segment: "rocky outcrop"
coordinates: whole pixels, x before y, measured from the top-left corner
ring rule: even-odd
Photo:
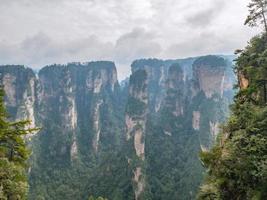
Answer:
[[[209,122],[210,126],[210,132],[213,138],[216,139],[217,136],[220,130],[219,127],[219,122],[213,122],[211,121]]]
[[[199,111],[193,111],[193,113],[192,126],[194,130],[199,130],[200,128],[200,119],[201,115]]]
[[[93,138],[93,148],[96,154],[98,152],[99,144],[100,135],[101,131],[100,122],[100,106],[101,106],[103,102],[102,100],[98,102],[97,103],[94,109],[95,109],[93,113],[93,128],[95,132],[95,134]]]
[[[242,89],[247,89],[249,85],[249,81],[242,72],[238,72],[238,79],[239,87]]]
[[[5,66],[0,66],[0,84],[2,85],[5,92],[5,101],[8,112],[13,119],[18,120],[27,119],[31,121],[30,128],[35,127],[36,125],[36,115],[35,111],[36,107],[36,90],[38,82],[34,72],[30,69],[23,66],[11,65]]]
[[[4,74],[2,78],[2,85],[4,86],[4,90],[8,92],[5,92],[6,97],[6,101],[5,101],[8,107],[9,106],[15,107],[17,103],[16,104],[17,100],[15,95],[16,93],[15,82],[16,78],[15,76],[10,74],[11,73],[6,73],[8,74]]]
[[[184,72],[181,66],[177,63],[171,65],[168,71],[168,77],[165,84],[166,92],[163,106],[167,109],[171,111],[172,114],[176,117],[181,116],[184,114],[185,106],[185,102],[187,94],[186,84],[187,84],[185,79],[184,78]]]
[[[227,66],[226,61],[222,58],[215,56],[204,56],[206,57],[201,57],[196,60],[193,65],[194,75],[194,77],[196,81],[196,85],[201,92],[202,90],[207,98],[212,98],[213,94],[218,94],[222,96],[224,91],[225,80],[226,66]]]
[[[145,59],[134,61],[132,65],[132,74],[129,80],[124,81],[120,87],[117,80],[117,73],[114,63],[110,62],[71,63],[66,65],[55,65],[47,66],[40,70],[37,77],[31,70],[21,66],[6,66],[0,67],[0,80],[6,91],[6,103],[11,116],[17,119],[30,118],[34,124],[38,124],[43,128],[34,141],[36,143],[33,149],[36,165],[32,165],[30,174],[31,188],[30,194],[39,194],[38,185],[50,192],[43,177],[49,177],[50,181],[57,185],[62,177],[82,181],[74,190],[80,192],[80,185],[89,183],[87,192],[76,198],[81,199],[89,193],[100,195],[98,191],[103,190],[107,191],[106,196],[110,199],[128,198],[121,189],[125,187],[130,196],[134,195],[136,200],[153,199],[163,199],[164,195],[171,199],[189,199],[196,193],[191,188],[197,188],[200,174],[202,174],[198,156],[200,149],[205,150],[209,149],[219,132],[219,125],[225,118],[224,110],[231,101],[233,77],[229,71],[231,67],[224,59],[217,56],[206,56],[204,57],[174,60]],[[112,189],[106,189],[106,179],[114,181]],[[72,188],[75,181],[61,181],[63,185]],[[189,183],[185,180],[185,176],[194,179]],[[114,187],[118,187],[119,195],[113,191]],[[164,185],[173,186],[172,192]],[[121,173],[119,177],[113,177],[114,173]],[[51,175],[51,171],[61,172]],[[29,199],[37,199],[34,195]]]
[[[161,104],[164,98],[164,94],[166,89],[166,83],[168,71],[168,69],[171,64],[162,60],[154,59],[140,59],[142,60],[137,60],[132,63],[132,71],[133,73],[137,71],[138,70],[145,70],[147,73],[147,79],[148,100],[149,108],[150,112],[157,112],[160,110]]]
[[[141,194],[144,192],[145,186],[145,182],[144,178],[142,174],[142,169],[141,167],[137,167],[134,171],[134,178],[133,178],[135,185],[136,183],[135,192],[135,198],[136,200],[140,199]]]
[[[43,68],[39,73],[40,83],[42,89],[40,97],[41,112],[41,117],[44,121],[52,117],[51,112],[54,118],[55,116],[54,112],[59,115],[55,117],[59,120],[57,124],[62,130],[62,134],[70,134],[71,138],[71,143],[70,152],[71,158],[76,157],[79,151],[79,143],[80,127],[86,127],[86,131],[91,129],[94,131],[85,133],[90,141],[88,142],[96,154],[99,150],[101,134],[101,114],[100,109],[103,102],[113,98],[118,89],[118,84],[115,65],[111,62],[102,62],[93,62],[84,64],[76,63],[69,64],[65,66],[56,65]],[[107,107],[107,109],[113,109],[113,103],[111,102]]]
[[[195,110],[198,110],[198,112],[194,111],[193,114],[192,125],[193,129],[199,131],[200,144],[202,149],[205,150],[209,149],[211,147],[217,136],[219,131],[219,124],[223,122],[226,119],[228,107],[234,95],[233,90],[233,86],[235,81],[235,77],[231,69],[232,63],[221,57],[215,56],[206,56],[198,58],[194,61],[193,66],[193,97],[193,103],[201,102]],[[201,93],[205,94],[205,98],[201,97]]]
[[[76,100],[77,86],[75,82],[75,75],[74,71],[71,67],[67,66],[61,66],[55,65],[53,66],[48,66],[42,69],[39,73],[40,88],[39,103],[40,110],[38,112],[40,120],[43,124],[48,124],[47,130],[45,130],[40,134],[49,134],[51,139],[52,140],[56,138],[59,134],[65,137],[71,138],[68,144],[62,141],[60,145],[56,143],[57,148],[58,148],[61,155],[69,154],[73,160],[77,155],[78,150],[77,139],[77,135],[78,114]],[[57,129],[61,130],[60,133],[56,133],[57,135],[50,133],[49,128],[54,125],[57,125]],[[69,147],[70,151],[68,152]]]
[[[94,131],[90,133],[87,133],[88,143],[91,143],[91,147],[97,153],[100,144],[100,129],[101,125],[100,118],[100,107],[105,100],[114,98],[117,94],[119,85],[118,85],[116,69],[114,63],[101,61],[102,62],[92,62],[83,64],[79,63],[71,63],[67,65],[53,65],[42,68],[37,77],[32,70],[21,66],[0,66],[0,83],[3,85],[6,92],[5,101],[10,115],[15,119],[30,119],[32,127],[36,126],[37,120],[40,127],[46,126],[39,135],[47,135],[51,144],[55,144],[55,149],[59,149],[60,155],[69,154],[72,161],[79,154],[80,126],[85,126],[89,131],[91,126]],[[66,142],[60,141],[56,142],[59,135],[70,138]],[[107,109],[113,109],[112,101],[107,107]]]
[[[220,109],[227,107],[226,103],[230,103],[231,94],[228,93],[232,90],[234,79],[230,72],[231,63],[217,56],[206,56],[193,59],[187,60],[173,60],[165,61],[153,59],[141,60],[135,61],[132,65],[132,77],[129,87],[129,94],[128,107],[130,104],[131,109],[127,108],[125,121],[126,123],[126,133],[127,141],[130,141],[129,146],[133,146],[133,156],[129,160],[131,165],[135,156],[147,166],[139,163],[133,167],[133,183],[136,199],[141,199],[146,190],[146,186],[149,179],[146,175],[153,173],[146,171],[146,167],[151,168],[158,168],[159,171],[155,172],[154,177],[161,173],[162,166],[156,166],[155,162],[158,158],[150,162],[152,152],[147,149],[153,149],[152,145],[157,146],[159,152],[164,152],[169,150],[163,145],[162,136],[166,141],[169,147],[176,150],[182,147],[175,145],[176,140],[179,141],[183,135],[191,134],[191,141],[183,141],[185,144],[198,139],[198,145],[191,149],[193,151],[206,150],[210,148],[216,137],[219,131],[219,124],[226,117]],[[146,80],[147,90],[143,89],[144,83],[141,71],[146,72],[147,76]],[[147,114],[143,113],[147,108]],[[169,174],[166,171],[161,174]],[[183,156],[178,153],[176,156]],[[173,160],[168,161],[173,163]],[[191,162],[197,162],[196,160]]]
[[[134,174],[133,178],[133,182],[135,195],[135,199],[139,200],[141,195],[145,189],[145,180],[143,171],[143,167],[140,163],[144,162],[145,158],[145,142],[146,124],[147,118],[148,96],[148,78],[147,71],[140,69],[141,70],[134,71],[130,78],[129,89],[129,94],[127,106],[126,111],[126,139],[129,145],[134,147],[134,151],[129,155],[128,159]],[[133,161],[137,159],[138,161]]]

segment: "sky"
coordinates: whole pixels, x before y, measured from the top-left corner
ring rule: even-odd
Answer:
[[[129,75],[132,61],[141,58],[152,58],[173,59],[210,54],[233,54],[234,50],[243,48],[251,37],[255,35],[260,31],[243,25],[247,14],[247,5],[250,0],[129,0],[0,0],[0,64],[22,64],[38,70],[45,65],[56,63],[85,62],[99,60],[113,60],[117,66],[119,79],[122,79]]]

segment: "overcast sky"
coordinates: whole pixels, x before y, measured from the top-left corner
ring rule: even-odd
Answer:
[[[129,74],[129,66],[134,59],[151,57],[164,58],[178,58],[210,54],[232,54],[235,49],[244,47],[248,39],[256,34],[256,30],[243,26],[244,21],[247,14],[247,5],[250,0],[121,0],[0,0],[0,64],[23,64],[36,69],[48,64],[57,63],[65,63],[74,61],[109,60],[115,61],[117,66],[120,80]]]

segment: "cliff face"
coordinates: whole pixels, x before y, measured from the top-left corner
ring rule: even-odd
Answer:
[[[144,192],[145,186],[145,177],[143,173],[144,169],[143,167],[143,163],[145,159],[145,142],[146,124],[147,118],[148,96],[148,86],[147,71],[142,69],[134,71],[130,78],[129,87],[129,93],[127,105],[126,110],[126,139],[128,147],[133,146],[135,150],[128,155],[127,156],[129,165],[132,170],[134,175],[132,179],[134,187],[135,199],[137,200],[142,199],[141,196]]]
[[[9,65],[0,67],[0,84],[2,85],[5,92],[5,101],[8,112],[14,120],[27,119],[31,120],[31,126],[34,127],[36,123],[35,108],[36,110],[36,90],[38,86],[38,83],[34,73],[31,69],[16,65]]]
[[[56,126],[60,129],[62,134],[68,134],[71,139],[70,150],[71,159],[74,159],[79,151],[78,138],[83,136],[87,138],[88,146],[88,154],[92,148],[96,154],[100,147],[100,138],[104,137],[101,133],[101,124],[100,120],[101,116],[101,108],[103,113],[107,109],[113,109],[115,102],[110,101],[115,97],[116,92],[118,92],[118,84],[116,74],[116,69],[114,64],[110,62],[94,62],[83,65],[79,64],[70,64],[66,66],[49,66],[42,69],[39,74],[39,78],[41,90],[39,97],[40,110],[39,113],[41,120],[48,124],[54,123],[52,119],[56,120]],[[65,153],[68,148],[63,143],[60,152]],[[80,127],[84,127],[87,131],[81,132]],[[91,133],[87,132],[91,129]]]
[[[192,124],[195,131],[199,132],[199,136],[202,150],[210,148],[215,139],[219,132],[219,124],[222,123],[227,115],[228,110],[228,106],[233,98],[233,87],[235,80],[234,74],[231,70],[232,64],[228,61],[220,57],[212,56],[205,56],[197,59],[193,64],[193,77],[192,102],[194,111],[192,117]]]
[[[226,81],[226,69],[227,64],[225,60],[223,58],[219,57],[209,56],[205,56],[207,57],[202,57],[196,60],[193,65],[193,71],[197,89],[204,92],[206,98],[211,98],[215,94],[220,94],[222,98],[224,92]]]
[[[168,79],[167,79],[165,88],[166,88],[165,100],[163,104],[165,109],[169,110],[175,117],[182,116],[184,115],[185,105],[186,107],[186,99],[188,94],[187,87],[186,89],[187,82],[184,78],[184,73],[185,73],[179,64],[178,63],[176,64],[172,64],[169,69],[168,72]]]
[[[217,56],[207,56],[186,60],[173,60],[165,61],[153,59],[135,61],[132,65],[133,76],[143,70],[147,75],[145,81],[138,80],[137,83],[130,81],[130,91],[128,105],[135,106],[135,110],[143,110],[136,117],[126,115],[126,123],[128,140],[132,137],[140,138],[142,136],[144,142],[139,146],[137,140],[133,140],[129,145],[138,146],[142,152],[132,151],[137,158],[141,158],[140,167],[135,168],[133,176],[136,199],[159,198],[175,199],[179,198],[184,199],[188,198],[196,192],[197,186],[201,180],[202,167],[198,161],[198,151],[210,148],[216,137],[219,131],[219,123],[223,122],[227,115],[227,108],[233,95],[232,86],[235,79],[231,70],[231,63]],[[142,102],[142,97],[146,97],[143,106],[131,103],[132,96]],[[167,191],[162,185],[170,185],[174,187]],[[185,176],[191,177],[191,183],[186,181]],[[147,86],[147,91],[141,87],[141,83]],[[144,115],[145,109],[148,113]]]
[[[118,121],[122,119],[122,113],[119,100],[119,85],[117,79],[117,73],[114,63],[101,61],[83,64],[77,63],[73,63],[66,65],[54,65],[45,67],[36,75],[29,69],[22,66],[0,66],[0,83],[3,85],[6,92],[6,97],[5,101],[9,112],[13,119],[30,119],[33,126],[37,125],[43,129],[33,138],[32,146],[33,152],[30,177],[31,190],[30,198],[36,200],[39,188],[36,182],[46,185],[45,181],[42,177],[50,176],[51,182],[58,183],[56,182],[68,178],[64,175],[60,177],[48,175],[49,171],[67,173],[72,170],[77,171],[80,167],[80,163],[93,163],[106,152],[115,151],[119,147],[122,137],[123,122]],[[55,192],[53,187],[46,189],[51,193]],[[45,198],[56,199],[57,195],[53,197],[45,196]],[[72,189],[79,189],[74,185]]]
[[[240,89],[247,89],[249,85],[249,81],[242,72],[239,72],[238,75],[238,81]]]
[[[31,160],[30,181],[30,199],[86,199],[89,195],[100,196],[118,200],[129,199],[189,199],[193,197],[202,178],[202,168],[198,158],[199,151],[210,148],[219,131],[219,124],[224,121],[227,114],[227,108],[233,96],[232,86],[235,79],[231,70],[231,62],[217,56],[206,56],[204,57],[175,60],[142,59],[133,62],[131,78],[119,87],[115,65],[111,62],[92,62],[84,64],[76,63],[65,65],[58,65],[46,66],[36,76],[32,70],[21,66],[0,66],[0,81],[6,92],[6,104],[9,112],[14,119],[23,119],[28,118],[32,120],[32,124],[42,127],[41,131],[32,138],[33,155]]]
[[[168,69],[165,67],[166,63],[164,61],[155,59],[150,59],[146,60],[145,59],[141,60],[137,60],[132,63],[132,71],[133,73],[137,71],[138,70],[145,70],[147,74],[147,82],[148,98],[149,108],[150,112],[158,112],[160,106],[163,99],[163,92],[165,88],[165,83]]]

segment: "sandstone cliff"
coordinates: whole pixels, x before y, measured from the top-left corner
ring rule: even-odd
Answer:
[[[194,195],[202,178],[202,168],[198,158],[199,151],[210,148],[219,132],[219,125],[227,115],[227,108],[233,95],[232,85],[235,79],[231,70],[232,63],[218,56],[206,56],[195,58],[171,60],[145,59],[133,61],[131,77],[120,86],[117,80],[117,73],[114,63],[105,61],[84,63],[72,63],[65,65],[54,65],[43,67],[36,76],[31,69],[20,66],[0,66],[0,82],[4,87],[6,94],[5,101],[9,112],[14,119],[32,119],[32,126],[37,125],[43,128],[32,140],[33,152],[31,161],[32,167],[29,175],[30,183],[30,199],[36,199],[40,197],[47,199],[56,199],[62,195],[68,199],[82,199],[90,194],[121,200],[132,198],[137,200],[154,199],[189,199]],[[58,191],[55,187],[64,188],[64,193]]]

